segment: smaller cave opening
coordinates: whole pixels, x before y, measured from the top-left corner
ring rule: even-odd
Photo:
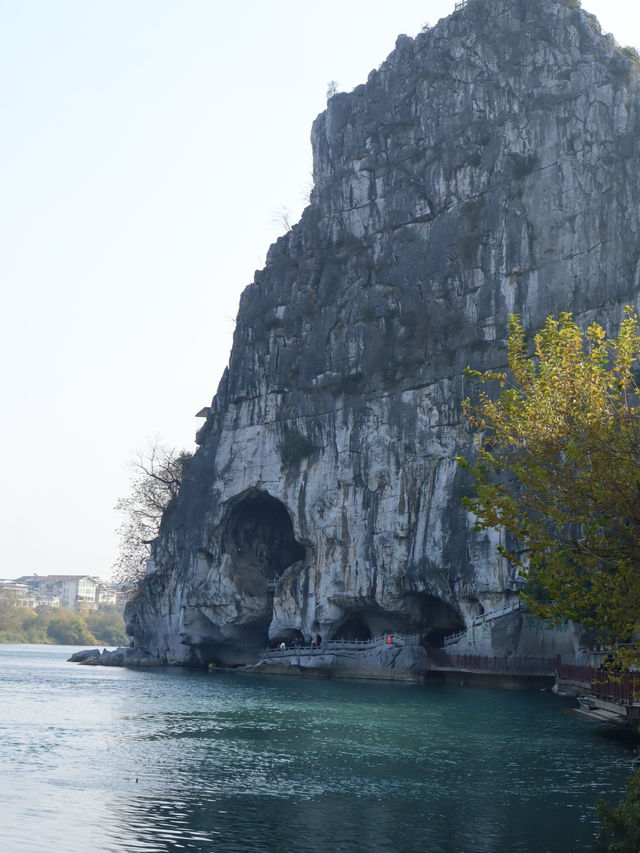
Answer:
[[[407,614],[406,629],[408,633],[419,633],[423,645],[438,648],[443,648],[445,637],[466,630],[466,624],[462,615],[456,608],[447,602],[435,596],[424,593],[410,593],[405,596],[404,603]]]
[[[245,665],[248,661],[256,659],[262,650],[268,646],[268,628],[271,614],[265,612],[258,616],[254,621],[235,626],[227,626],[228,632],[226,636],[222,636],[215,630],[212,635],[207,636],[204,631],[188,636],[181,636],[181,642],[190,647],[189,654],[189,664],[197,666],[205,666],[211,664],[218,666],[231,667]],[[206,627],[205,622],[201,621],[198,627]]]
[[[449,632],[433,629],[421,634],[421,641],[423,646],[434,648],[443,648],[445,639]]]
[[[478,598],[474,596],[470,596],[466,598],[465,604],[467,608],[470,612],[473,617],[483,616],[486,610]]]
[[[304,635],[299,629],[288,629],[286,630],[282,630],[277,634],[269,637],[269,643],[268,644],[270,648],[278,648],[283,641],[288,649],[298,646],[302,647],[306,645]]]
[[[197,551],[197,566],[200,571],[204,573],[211,571],[214,561],[213,555],[208,551],[201,549]]]
[[[361,616],[356,614],[351,614],[339,625],[335,633],[336,638],[351,641],[367,641],[373,638],[370,628]]]
[[[376,604],[367,604],[357,603],[353,608],[345,607],[342,618],[335,629],[330,633],[334,638],[350,641],[368,641],[385,635],[397,633],[408,633],[405,620],[397,613],[387,611]]]

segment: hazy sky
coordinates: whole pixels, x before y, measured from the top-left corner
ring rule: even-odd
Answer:
[[[210,402],[227,361],[239,296],[283,228],[278,218],[284,207],[295,222],[305,204],[311,184],[310,126],[326,103],[327,82],[335,80],[343,91],[360,84],[389,54],[399,33],[413,34],[453,11],[454,0],[325,0],[321,3],[281,0],[0,0],[0,94],[3,120],[0,147],[1,400],[0,438],[5,457],[0,507],[0,578],[30,573],[88,573],[108,577],[117,549],[115,502],[128,491],[128,462],[156,433],[171,446],[193,449],[197,410]],[[640,47],[640,11],[633,0],[585,0],[584,4],[621,43]]]

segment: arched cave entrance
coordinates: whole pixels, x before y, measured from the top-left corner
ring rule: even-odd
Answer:
[[[331,633],[333,638],[347,640],[367,640],[386,634],[418,634],[424,646],[441,647],[446,636],[464,630],[466,626],[462,615],[454,606],[435,596],[416,592],[406,594],[398,608],[393,610],[384,610],[376,604],[365,605],[361,602],[355,603],[353,607],[344,604],[342,619]]]
[[[462,631],[467,627],[460,612],[450,604],[435,596],[418,592],[407,594],[404,599],[404,603],[407,613],[407,632],[420,634],[422,643],[434,647],[443,647],[445,636]]]
[[[286,568],[297,562],[305,559],[306,552],[305,547],[296,541],[290,516],[284,504],[266,492],[257,490],[249,493],[234,504],[229,513],[222,536],[222,552],[229,554],[236,570],[252,573],[258,570],[267,580],[274,580],[280,577]]]
[[[362,617],[356,614],[351,614],[346,619],[339,627],[336,632],[336,636],[344,640],[351,641],[357,640],[362,641],[366,641],[372,638],[371,630]]]

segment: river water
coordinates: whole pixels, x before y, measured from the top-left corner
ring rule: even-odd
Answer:
[[[176,851],[332,853],[336,851],[424,851],[440,853],[589,850],[596,820],[593,805],[598,796],[619,799],[632,757],[632,747],[611,737],[596,724],[572,717],[567,710],[576,703],[547,693],[268,678],[167,668],[147,670],[93,667],[67,663],[72,647],[0,645],[0,849],[6,853]]]

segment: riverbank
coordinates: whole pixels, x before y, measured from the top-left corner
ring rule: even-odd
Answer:
[[[209,664],[209,671],[234,672],[241,674],[352,681],[370,681],[513,689],[551,690],[555,682],[553,659],[528,660],[463,656],[459,661],[448,656],[431,659],[425,648],[419,644],[417,636],[385,635],[370,641],[336,641],[324,643],[319,647],[305,646],[288,649],[265,649],[258,659],[236,667],[228,667]],[[94,666],[150,667],[167,665],[167,663],[130,647],[111,650],[88,649],[71,656],[71,662]]]
[[[53,609],[48,608],[36,611],[0,600],[0,643],[49,644],[53,645],[60,644],[80,645],[99,644],[110,646],[118,646],[128,641],[122,612],[114,605],[102,605],[98,610],[81,612],[60,607]]]

